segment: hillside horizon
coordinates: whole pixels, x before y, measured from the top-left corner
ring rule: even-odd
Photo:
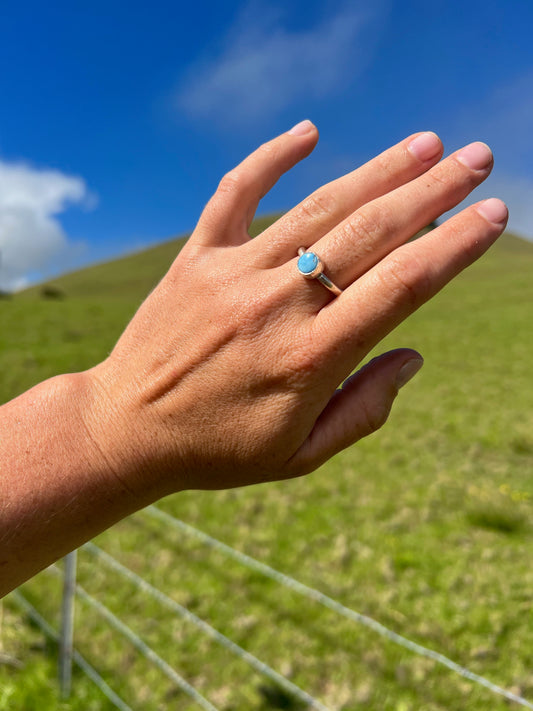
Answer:
[[[24,289],[14,292],[13,296],[24,298],[43,294],[43,290],[50,289],[52,295],[55,289],[58,296],[80,296],[94,294],[95,289],[103,289],[109,294],[114,293],[118,296],[131,292],[131,287],[136,293],[141,288],[145,288],[147,294],[160,281],[191,234],[189,232],[168,239],[145,248],[136,250],[111,259],[91,264],[30,285]],[[529,253],[533,252],[533,242],[510,232],[505,232],[491,249]],[[279,214],[258,216],[253,222],[250,231],[251,236],[256,236],[279,218]]]

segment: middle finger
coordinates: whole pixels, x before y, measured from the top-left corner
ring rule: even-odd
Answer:
[[[325,185],[318,189],[253,240],[250,246],[260,257],[260,266],[271,267],[283,264],[292,258],[301,244],[312,244],[330,231],[362,205],[417,177],[434,165],[442,155],[442,142],[432,131],[412,135],[379,155],[357,169]]]
[[[325,271],[331,280],[341,288],[345,288],[394,249],[405,242],[420,230],[459,203],[490,174],[493,162],[491,150],[483,143],[477,142],[467,146],[453,154],[420,177],[368,203],[352,214],[329,233],[313,244],[302,244],[317,254],[325,264]],[[308,287],[315,287],[316,298],[322,306],[330,297],[320,284],[316,285],[311,282]]]

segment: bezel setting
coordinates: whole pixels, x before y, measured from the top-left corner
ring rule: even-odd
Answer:
[[[308,279],[316,279],[323,271],[323,265],[319,257],[313,252],[305,251],[303,247],[298,250],[299,256],[297,264],[298,269],[301,275]],[[305,268],[306,262],[310,262],[310,258],[314,263],[313,268],[310,270]]]

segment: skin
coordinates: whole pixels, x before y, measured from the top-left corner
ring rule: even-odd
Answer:
[[[205,209],[194,232],[161,283],[145,301],[108,358],[89,371],[52,378],[0,408],[0,593],[4,594],[47,565],[127,515],[169,493],[190,489],[219,489],[294,477],[311,472],[335,453],[383,426],[399,389],[420,369],[423,358],[408,348],[385,353],[350,375],[384,336],[486,250],[504,230],[508,210],[496,198],[468,207],[422,238],[407,242],[414,233],[463,200],[492,170],[492,156],[485,144],[472,144],[442,160],[442,146],[435,134],[414,134],[355,171],[319,189],[252,241],[247,232],[259,202],[281,175],[312,151],[319,136],[311,122],[305,122],[262,146],[225,177]],[[328,275],[344,292],[336,299],[315,280],[305,280],[295,268],[300,245],[319,253]]]

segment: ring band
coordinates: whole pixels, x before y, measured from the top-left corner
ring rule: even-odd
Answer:
[[[315,253],[306,251],[306,247],[299,247],[298,252],[299,258],[297,264],[298,269],[301,275],[308,279],[316,279],[332,293],[336,296],[341,294],[342,290],[333,283],[323,272],[323,265],[320,259]]]

